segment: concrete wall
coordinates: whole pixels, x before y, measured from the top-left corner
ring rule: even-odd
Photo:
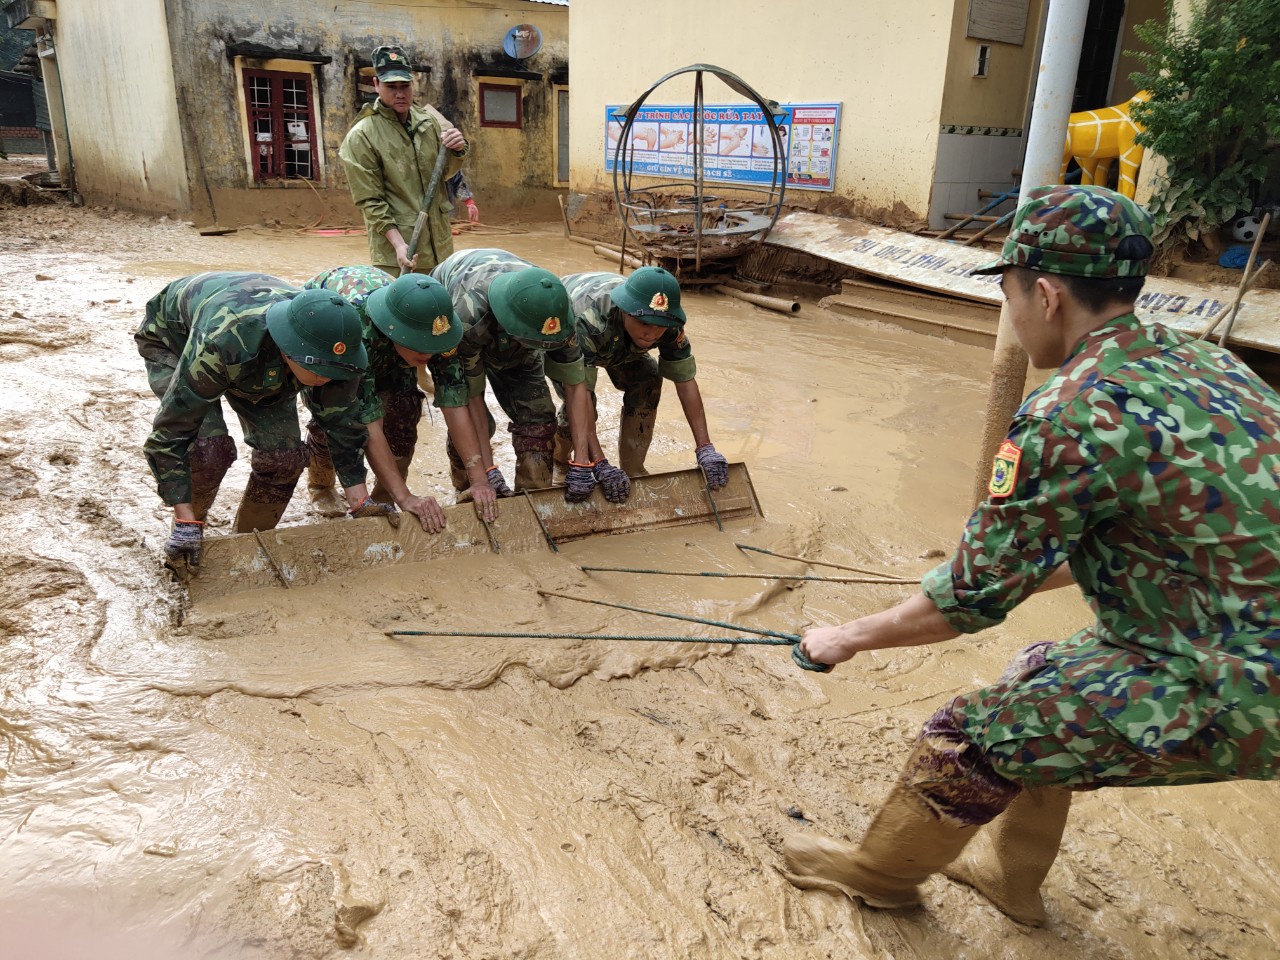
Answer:
[[[536,206],[554,210],[554,100],[552,79],[567,76],[567,9],[558,6],[496,0],[481,7],[464,1],[408,0],[395,4],[333,3],[320,0],[170,0],[169,35],[183,40],[173,45],[177,95],[187,122],[184,129],[199,217],[225,224],[278,221],[287,224],[358,222],[337,150],[358,111],[358,73],[376,45],[387,42],[401,43],[414,65],[425,64],[430,72],[419,74],[419,99],[433,103],[462,129],[476,151],[465,170],[482,210]],[[322,174],[318,182],[274,181],[255,183],[250,169],[241,68],[279,69],[280,51],[299,51],[329,58],[330,63],[293,63],[311,74],[317,109]],[[476,73],[514,70],[541,74],[540,79],[508,80],[522,83],[525,124],[521,131],[479,128]],[[541,51],[527,61],[511,61],[502,51],[502,40],[509,27],[528,22],[537,25],[545,38]],[[227,48],[250,43],[277,52],[275,56],[230,58]]]
[[[929,213],[930,226],[940,229],[951,224],[944,213],[973,213],[987,202],[978,196],[980,190],[998,192],[1010,189],[1014,183],[1013,170],[1020,167],[1025,152],[1027,111],[1038,63],[1039,39],[1046,0],[1029,0],[1025,35],[1021,45],[967,37],[969,0],[955,0],[943,99],[934,188]],[[974,76],[981,44],[991,48],[986,78]],[[1005,213],[1011,204],[995,212]]]
[[[118,0],[58,0],[54,25],[55,52],[63,93],[77,188],[90,202],[119,205],[160,215],[186,216],[190,209],[174,81],[171,69],[164,0],[130,0],[126,17]]]
[[[1146,49],[1134,32],[1134,27],[1150,20],[1166,21],[1166,9],[1163,0],[1128,0],[1120,43],[1120,55],[1113,80],[1111,104],[1119,104],[1131,98],[1138,89],[1129,77],[1132,73],[1141,69],[1143,65],[1137,57],[1128,56],[1126,52]]]
[[[711,63],[736,73],[767,98],[779,101],[839,101],[844,104],[833,195],[796,190],[787,193],[787,203],[902,222],[924,219],[929,207],[954,0],[918,0],[896,4],[750,0],[651,0],[639,6],[622,0],[581,0],[570,5],[571,101],[571,189],[578,193],[612,195],[612,175],[605,172],[603,108],[610,103],[630,103],[663,74],[694,63]],[[682,79],[657,91],[651,103],[691,102],[692,82]],[[708,103],[738,103],[742,99],[712,81],[705,96]]]

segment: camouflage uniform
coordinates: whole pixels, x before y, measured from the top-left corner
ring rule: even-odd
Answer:
[[[308,449],[300,434],[295,397],[300,393],[315,418],[324,425],[334,443],[334,458],[344,486],[363,484],[365,477],[363,450],[367,434],[358,421],[357,380],[332,381],[318,388],[304,388],[293,376],[266,328],[266,308],[299,292],[297,288],[274,277],[252,273],[215,272],[190,276],[171,282],[147,303],[145,317],[134,336],[153,390],[162,401],[144,448],[162,500],[169,505],[190,502],[206,510],[234,455],[234,445],[219,472],[193,477],[189,455],[197,439],[228,438],[219,403],[223,396],[241,420],[245,442],[253,449],[252,470],[245,498],[274,497],[288,499],[308,459]]]
[[[988,500],[974,513],[955,557],[926,576],[923,587],[953,628],[969,634],[1000,622],[1064,560],[1099,617],[1095,625],[1045,650],[1014,677],[957,699],[951,706],[960,727],[1004,776],[1019,782],[1094,787],[1112,784],[1145,785],[1280,777],[1280,452],[1280,398],[1230,353],[1128,314],[1089,335],[1060,370],[1022,405],[1006,441],[1021,453],[997,466],[1015,475],[1009,494]]]
[[[489,307],[488,286],[499,275],[528,268],[533,265],[503,250],[478,249],[457,252],[438,266],[431,274],[448,289],[465,332],[457,352],[471,397],[483,396],[486,378],[507,417],[517,462],[516,489],[548,485],[550,478],[525,466],[531,456],[550,455],[556,428],[556,412],[545,377],[550,376],[562,383],[579,384],[586,380],[583,355],[575,335],[566,340],[561,348],[553,351],[530,350],[505,331]],[[454,486],[461,491],[470,484],[460,458],[450,441],[448,448]],[[492,438],[497,426],[489,416],[489,434]]]
[[[585,383],[590,390],[594,410],[596,381],[599,369],[604,368],[615,387],[623,392],[622,419],[619,440],[619,466],[629,476],[645,475],[644,460],[649,446],[664,379],[677,383],[696,379],[696,364],[689,341],[682,327],[672,327],[655,343],[660,358],[656,362],[648,350],[637,347],[625,331],[623,311],[612,303],[609,292],[626,281],[621,275],[605,272],[588,272],[562,277],[576,316],[576,328],[585,366]],[[566,408],[562,401],[558,413],[557,462],[565,461],[571,445]],[[564,399],[563,388],[552,370],[548,368],[548,374],[560,400]]]
[[[370,293],[392,282],[392,275],[373,267],[351,266],[331,269],[307,281],[303,288],[333,290],[349,301],[358,311],[363,325],[363,338],[370,364],[360,383],[360,421],[366,425],[382,418],[384,433],[393,456],[407,465],[414,455],[424,396],[418,385],[417,368],[405,361],[396,349],[394,342],[377,328],[366,315],[365,304]],[[434,385],[433,403],[437,408],[466,406],[468,398],[466,383],[456,352],[433,355],[426,365]],[[317,453],[327,449],[319,424],[313,419],[308,426],[310,442]]]
[[[1000,622],[1064,561],[1099,617],[1095,625],[1062,642],[1028,647],[997,684],[959,697],[943,712],[1003,777],[1030,786],[1148,785],[1280,778],[1280,398],[1231,353],[1128,314],[1090,332],[1051,378],[1024,402],[993,465],[990,499],[978,508],[953,559],[924,577],[924,590],[953,628],[967,634]],[[1147,259],[1123,255],[1125,234],[1146,214],[1110,190],[1077,187],[1063,203],[1042,187],[1023,208],[992,272],[1011,266],[1085,277],[1145,276]]]

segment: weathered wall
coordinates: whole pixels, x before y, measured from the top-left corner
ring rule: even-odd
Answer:
[[[1137,57],[1128,55],[1131,51],[1146,50],[1145,46],[1138,38],[1134,30],[1135,26],[1151,20],[1166,21],[1166,9],[1163,0],[1129,0],[1125,10],[1125,17],[1120,43],[1121,54],[1118,60],[1113,82],[1111,104],[1119,104],[1132,97],[1139,90],[1129,77],[1133,72],[1142,69],[1143,65]]]
[[[923,219],[928,209],[954,0],[917,0],[911,4],[832,3],[821,0],[794,0],[785,4],[763,0],[651,0],[639,7],[616,0],[591,0],[570,6],[570,48],[574,71],[571,105],[571,189],[577,193],[612,195],[612,175],[605,172],[603,108],[609,103],[629,103],[665,73],[693,63],[711,63],[735,72],[764,96],[779,101],[841,101],[844,105],[833,194],[794,190],[787,194],[788,204],[855,213],[898,222]],[[690,101],[691,82],[659,89],[653,102]],[[708,84],[707,102],[735,103],[742,100],[714,82]]]
[[[430,66],[429,74],[419,73],[419,99],[433,103],[464,131],[476,151],[465,171],[483,211],[533,205],[554,208],[554,115],[551,77],[567,75],[567,11],[561,7],[501,0],[480,7],[465,2],[329,3],[316,0],[169,0],[171,36],[184,38],[174,52],[179,99],[185,112],[188,148],[198,160],[192,164],[193,190],[204,198],[205,218],[229,224],[278,220],[290,224],[358,222],[337,150],[358,111],[357,74],[377,44],[401,43],[413,64]],[[311,66],[319,122],[322,175],[318,182],[276,181],[255,184],[250,169],[241,77],[227,46],[254,44],[276,51],[299,51],[331,59]],[[482,130],[478,123],[476,70],[518,70],[540,73],[542,78],[524,80],[524,130]],[[526,22],[537,24],[544,37],[543,49],[529,61],[513,62],[502,52],[502,40],[509,27]],[[251,58],[242,61],[245,66],[275,69],[279,64]]]
[[[112,0],[58,0],[54,30],[57,65],[60,72],[77,187],[89,202],[117,205],[161,215],[186,216],[190,208],[165,21],[164,0],[130,0],[127,16],[122,15],[121,4]]]

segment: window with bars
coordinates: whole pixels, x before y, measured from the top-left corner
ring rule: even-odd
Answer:
[[[259,181],[273,179],[318,179],[318,163],[315,130],[315,109],[310,75],[302,73],[245,69],[243,73],[250,130],[254,180]]]

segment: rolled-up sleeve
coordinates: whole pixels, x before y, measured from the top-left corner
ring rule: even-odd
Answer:
[[[1057,567],[1071,556],[1085,531],[1111,513],[1115,488],[1087,442],[1042,418],[1023,418],[1016,422],[1007,440],[1021,450],[1012,490],[1006,498],[989,497],[973,513],[954,556],[925,575],[921,587],[953,629],[971,634],[1004,621],[1009,612],[1029,597]]]

